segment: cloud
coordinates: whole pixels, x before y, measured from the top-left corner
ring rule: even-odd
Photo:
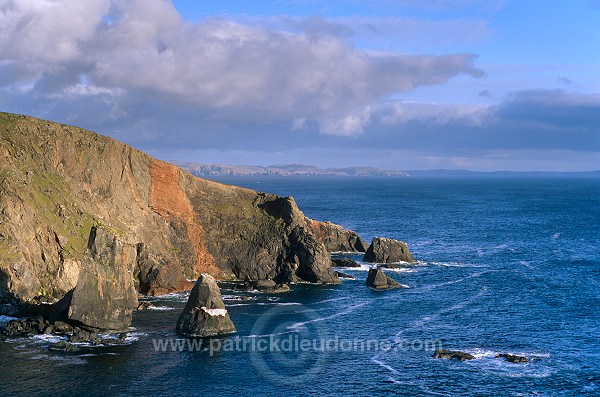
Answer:
[[[141,119],[177,114],[198,121],[198,115],[205,115],[204,124],[219,123],[243,124],[290,123],[294,120],[312,121],[322,126],[322,132],[335,135],[359,134],[368,122],[368,116],[356,116],[376,101],[425,85],[443,84],[457,75],[481,76],[483,72],[472,65],[476,57],[470,54],[430,55],[411,55],[392,53],[373,53],[353,47],[351,27],[312,17],[299,23],[296,32],[269,29],[225,19],[210,19],[195,23],[183,21],[171,2],[160,0],[91,0],[82,4],[65,0],[14,0],[0,6],[0,88],[4,104],[19,104],[24,112],[38,115],[63,118],[86,125],[89,116],[97,120],[104,113],[106,125],[117,125],[114,120],[120,120],[123,128],[130,128]]]

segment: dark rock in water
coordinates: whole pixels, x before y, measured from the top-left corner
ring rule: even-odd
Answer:
[[[358,268],[360,265],[359,263],[349,258],[332,258],[332,260],[333,266],[338,267]]]
[[[90,331],[85,330],[78,327],[74,327],[73,333],[74,334],[70,336],[69,341],[73,343],[82,342],[98,343],[99,341],[98,335],[96,332]]]
[[[527,357],[516,355],[507,354],[503,353],[504,354],[499,354],[494,358],[505,358],[507,362],[516,363],[522,363],[530,361]]]
[[[145,301],[146,302],[140,302],[138,305],[137,310],[140,311],[147,310],[156,306],[153,303]]]
[[[340,278],[350,279],[354,280],[355,278],[356,277],[337,271],[336,272],[337,276]]]
[[[372,241],[364,256],[364,262],[385,263],[391,263],[403,261],[404,262],[415,262],[415,260],[410,252],[406,243],[404,242],[392,239],[376,237]]]
[[[3,331],[3,335],[14,336],[29,336],[43,333],[48,324],[44,320],[44,319],[40,317],[38,318],[32,318],[12,320],[8,322],[8,323]]]
[[[55,321],[53,325],[54,325],[54,333],[63,334],[72,334],[73,332],[73,328],[69,323],[61,321]]]
[[[329,252],[366,252],[368,245],[355,231],[344,229],[342,226],[334,224],[330,222],[321,222],[312,220],[307,218],[310,229],[316,237],[318,241],[324,243]]]
[[[48,350],[52,351],[67,352],[76,351],[77,349],[75,346],[70,343],[66,341],[60,341],[58,342],[53,344],[48,347]]]
[[[177,332],[188,337],[206,337],[230,334],[236,332],[236,328],[231,320],[222,300],[220,290],[214,278],[208,274],[201,274],[192,290],[187,303],[177,322]]]
[[[475,356],[471,355],[471,354],[459,351],[454,351],[448,350],[440,349],[435,351],[432,357],[439,359],[453,359],[463,361],[475,359]]]
[[[410,268],[415,265],[413,265],[398,263],[390,263],[386,264],[383,264],[379,265],[383,268],[390,269],[403,269]]]
[[[271,280],[258,280],[260,281],[250,282],[245,284],[245,289],[248,291],[256,290],[260,292],[267,293],[277,293],[288,292],[290,289],[287,284],[276,283],[275,281]]]
[[[124,243],[117,238],[104,227],[93,227],[88,242],[88,254],[82,264],[83,271],[80,271],[76,288],[55,304],[50,316],[54,319],[67,318],[90,328],[105,330],[120,330],[127,329],[131,324],[133,310],[138,306],[137,295],[133,282],[132,271],[135,265],[136,251],[135,246]]]
[[[378,267],[369,270],[368,276],[366,280],[366,283],[369,287],[380,290],[385,289],[393,289],[403,287],[400,284],[390,277],[384,274],[384,272]]]

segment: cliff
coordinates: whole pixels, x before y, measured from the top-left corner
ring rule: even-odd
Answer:
[[[0,304],[15,304],[34,300],[59,299],[87,278],[81,276],[81,271],[96,274],[102,262],[102,274],[112,266],[121,279],[129,277],[137,290],[149,294],[158,294],[191,288],[187,280],[195,279],[203,272],[220,279],[254,280],[271,279],[281,282],[302,281],[314,283],[339,283],[325,245],[314,235],[309,223],[292,199],[199,179],[171,164],[157,160],[120,142],[79,128],[19,115],[0,113]],[[95,251],[90,243],[93,231],[99,228],[110,236],[108,248]],[[96,256],[116,252],[110,241],[119,242],[119,255],[127,255],[123,260],[100,258]]]

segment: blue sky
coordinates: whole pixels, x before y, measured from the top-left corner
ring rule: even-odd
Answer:
[[[571,171],[600,169],[600,1],[475,0],[274,1],[90,0],[82,4],[66,0],[0,0],[0,109],[77,125],[114,137],[163,159],[209,163],[254,164],[308,163],[326,167],[368,165],[394,169],[551,170]]]

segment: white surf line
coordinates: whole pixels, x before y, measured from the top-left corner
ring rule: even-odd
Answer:
[[[287,331],[262,335],[256,335],[240,336],[243,338],[249,338],[266,337],[282,335],[294,333],[298,333],[300,327],[306,324],[315,322],[319,322],[327,320],[338,317],[343,315],[348,314],[358,308],[366,305],[370,302],[364,302],[349,307],[342,311],[326,317],[321,317],[309,320],[302,322],[295,323],[287,327]],[[307,311],[312,312],[312,309]],[[346,297],[341,299],[347,299]],[[317,303],[322,303],[321,301]]]
[[[446,308],[444,308],[431,315],[425,316],[415,321],[412,326],[402,330],[395,335],[391,348],[387,351],[382,352],[371,357],[371,361],[383,368],[389,371],[394,375],[398,375],[401,373],[383,361],[383,356],[389,351],[393,350],[400,342],[400,336],[406,332],[419,328],[428,323],[437,319],[442,315],[454,311],[459,310],[481,297],[487,290],[484,286],[478,293],[463,301]],[[478,277],[489,272],[490,271],[480,272],[460,279],[445,283],[439,284],[429,289],[432,289],[441,286],[453,284],[473,278]],[[394,379],[389,379],[395,383],[401,383]]]
[[[495,270],[488,270],[486,271],[478,272],[462,278],[438,284],[435,284],[423,287],[417,288],[414,290],[419,291],[429,291],[436,288],[440,287],[459,283],[467,280],[473,278],[479,277],[483,275],[489,273],[497,271]]]
[[[324,321],[344,315],[348,314],[356,309],[365,306],[370,302],[364,302],[354,305],[350,306],[346,309],[342,311],[329,316],[317,318],[302,322],[295,323],[287,328],[297,333],[297,329],[307,324],[311,323]]]
[[[339,298],[334,298],[325,300],[312,303],[308,304],[311,305],[316,305],[324,303],[332,302],[342,300],[348,300],[352,298],[353,297],[341,297]]]

